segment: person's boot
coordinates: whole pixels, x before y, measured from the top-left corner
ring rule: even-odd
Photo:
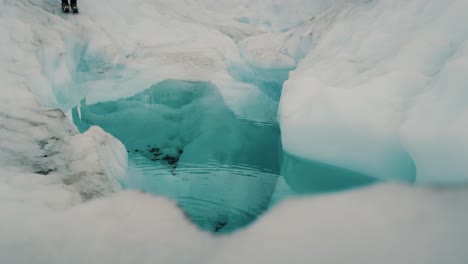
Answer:
[[[73,13],[77,13],[79,12],[77,4],[77,1],[75,0],[71,0],[71,9]]]
[[[62,11],[65,13],[69,13],[70,11],[70,6],[68,2],[68,0],[62,0]]]

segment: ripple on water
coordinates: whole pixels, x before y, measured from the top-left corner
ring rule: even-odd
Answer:
[[[150,87],[144,91],[131,97],[88,105],[84,99],[80,106],[72,109],[72,117],[80,131],[86,131],[91,125],[98,125],[117,138],[126,146],[129,156],[128,181],[122,183],[124,188],[141,190],[175,199],[190,218],[203,229],[219,232],[228,232],[244,226],[268,209],[272,195],[275,190],[280,168],[281,147],[279,125],[270,118],[260,119],[264,122],[255,122],[237,114],[225,104],[224,99],[218,88],[211,83],[174,80],[166,80]],[[267,100],[250,110],[264,112],[265,103],[275,114],[277,103],[261,95],[251,99]]]
[[[142,156],[130,155],[129,159],[130,163],[129,172],[132,176],[124,184],[126,188],[141,190],[166,196],[175,199],[191,220],[202,228],[216,232],[230,232],[251,222],[268,208],[278,178],[278,174],[270,170],[249,165],[227,165],[211,160],[205,164],[194,164],[180,163],[174,171],[166,165],[157,165]]]

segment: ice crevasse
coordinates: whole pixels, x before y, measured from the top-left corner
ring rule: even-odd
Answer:
[[[292,69],[284,85],[279,104],[279,119],[285,153],[282,169],[289,186],[299,192],[313,191],[315,185],[331,179],[333,189],[336,179],[353,181],[398,180],[427,184],[433,183],[458,184],[468,179],[468,110],[466,87],[468,26],[464,19],[468,4],[467,0],[429,1],[338,0],[310,1],[241,1],[188,0],[184,1],[79,1],[83,13],[76,17],[60,15],[55,1],[0,0],[0,121],[0,262],[5,263],[329,263],[466,263],[468,207],[466,187],[436,189],[385,184],[354,191],[315,197],[294,198],[279,205],[246,229],[225,237],[214,237],[195,228],[172,201],[132,191],[110,194],[121,189],[117,181],[125,177],[127,153],[120,142],[96,126],[81,135],[57,107],[67,111],[85,97],[89,104],[134,97],[147,88],[172,80],[209,82],[234,114],[252,122],[272,122],[276,115],[261,110],[275,108],[277,103],[252,85],[236,80],[231,67],[234,63],[247,64],[253,68]],[[280,10],[296,10],[296,17],[285,16]]]

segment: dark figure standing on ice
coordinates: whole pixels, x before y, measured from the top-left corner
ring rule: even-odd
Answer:
[[[65,13],[69,13],[70,11],[70,10],[74,13],[78,13],[77,0],[70,0],[70,4],[68,1],[69,0],[62,0],[62,11]]]

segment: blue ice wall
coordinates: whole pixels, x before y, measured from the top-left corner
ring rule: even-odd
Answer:
[[[292,68],[265,69],[257,67],[253,65],[247,64],[233,64],[229,69],[229,73],[237,80],[241,82],[253,84],[263,91],[267,95],[276,101],[279,101],[281,95],[282,87],[284,83],[288,78],[289,72]]]
[[[272,206],[289,196],[301,194],[316,194],[349,189],[374,183],[379,181],[375,178],[361,173],[319,162],[310,160],[295,156],[281,150],[281,175],[271,202]],[[266,94],[276,101],[279,101],[281,94],[283,84],[288,78],[289,72],[292,68],[263,69],[249,64],[233,64],[229,70],[230,74],[239,81],[254,84]],[[308,39],[304,45],[308,46],[311,44]]]

